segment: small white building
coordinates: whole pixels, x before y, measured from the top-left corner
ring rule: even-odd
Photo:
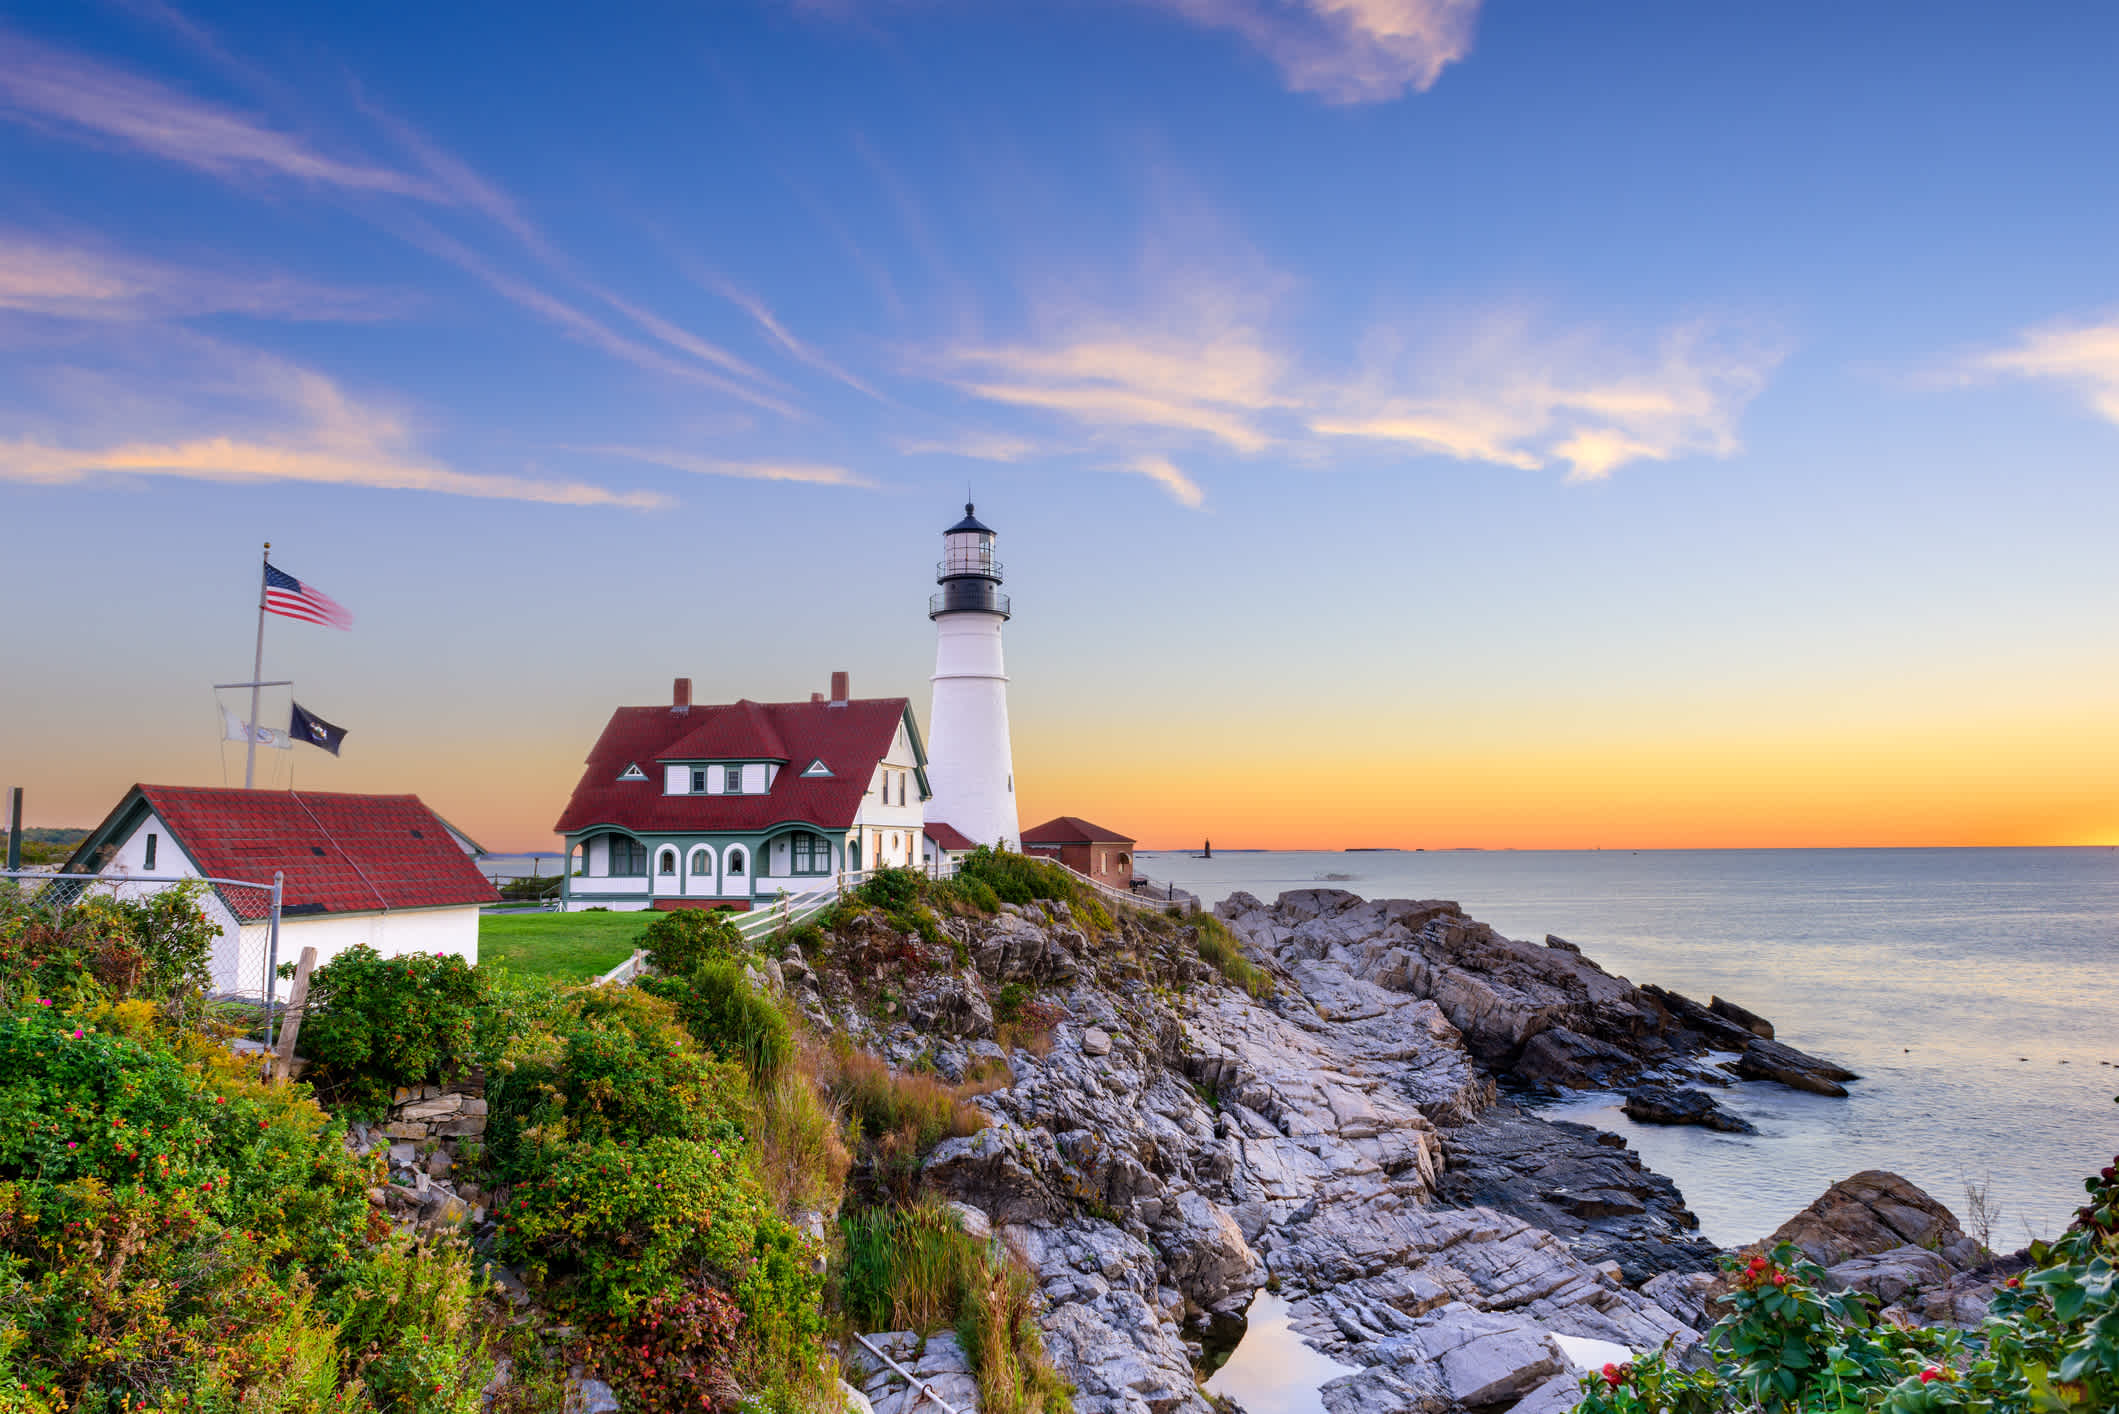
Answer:
[[[484,851],[413,795],[376,795],[143,785],[135,785],[70,858],[64,871],[120,880],[210,879],[270,883],[276,871],[283,877],[278,959],[294,962],[304,947],[315,946],[319,963],[359,943],[389,957],[417,952],[454,954],[477,963],[480,905],[497,901],[497,892],[472,861]],[[205,905],[223,926],[211,965],[217,991],[261,991],[263,956],[254,937],[267,912],[256,891],[216,885]],[[166,881],[119,887],[143,892],[169,887]]]

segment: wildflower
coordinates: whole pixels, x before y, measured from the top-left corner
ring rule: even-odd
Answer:
[[[1921,1371],[1919,1377],[1921,1383],[1925,1385],[1943,1377],[1943,1373],[1938,1367],[1930,1366]]]
[[[1625,1381],[1619,1367],[1615,1363],[1606,1363],[1601,1372],[1609,1387],[1615,1388]]]
[[[1776,1272],[1773,1277],[1773,1283],[1777,1286],[1786,1286],[1788,1279],[1787,1273]]]
[[[53,1004],[50,998],[38,998],[38,1005],[49,1008]]]

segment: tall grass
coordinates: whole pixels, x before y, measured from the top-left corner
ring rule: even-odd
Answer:
[[[1215,967],[1223,977],[1255,998],[1269,997],[1273,990],[1272,978],[1248,958],[1238,940],[1222,921],[1209,913],[1187,916],[1186,924],[1197,928],[1197,946],[1200,957]]]
[[[852,1164],[851,1155],[841,1136],[841,1113],[822,1091],[813,1069],[799,1061],[783,1069],[772,1081],[756,1088],[756,1100],[760,1116],[759,1161],[761,1176],[783,1211],[827,1211],[837,1205]]]
[[[839,1220],[845,1252],[838,1275],[838,1308],[857,1330],[908,1330],[925,1334],[954,1324],[969,1294],[981,1280],[988,1258],[985,1243],[966,1234],[955,1215],[930,1197],[910,1207],[870,1209]]]
[[[970,1135],[985,1127],[986,1115],[968,1102],[963,1091],[928,1072],[898,1072],[874,1054],[843,1047],[834,1053],[826,1080],[827,1087],[859,1127],[860,1135],[877,1138],[900,1134],[918,1151],[925,1151],[946,1137]]]
[[[1023,1261],[998,1243],[969,1237],[951,1212],[930,1197],[906,1208],[872,1210],[842,1218],[843,1252],[836,1283],[840,1314],[855,1330],[906,1329],[925,1334],[952,1325],[969,1357],[984,1414],[1064,1414],[1071,1409],[1071,1393],[1046,1356],[1038,1327],[1035,1279]]]

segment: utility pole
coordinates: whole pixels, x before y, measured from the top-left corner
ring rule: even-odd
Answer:
[[[18,786],[11,789],[10,817],[6,858],[6,867],[9,872],[19,871],[21,864],[21,848],[23,797],[23,788]]]

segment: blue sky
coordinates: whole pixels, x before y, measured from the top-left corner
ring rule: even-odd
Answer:
[[[928,569],[967,484],[1001,537],[1020,613],[1008,632],[1026,812],[1113,814],[1145,838],[1514,843],[1654,842],[2119,842],[2112,526],[2119,521],[2119,275],[2112,256],[2119,16],[2104,6],[1499,6],[1424,0],[926,0],[640,6],[586,21],[575,7],[213,7],[114,1],[0,9],[0,530],[12,580],[0,761],[50,824],[92,820],[132,779],[218,780],[210,683],[244,674],[257,543],[355,609],[353,634],[275,624],[269,668],[354,733],[347,757],[273,762],[316,787],[418,790],[505,844],[539,843],[602,716],[688,672],[710,698],[803,696],[837,666],[926,710]]]

